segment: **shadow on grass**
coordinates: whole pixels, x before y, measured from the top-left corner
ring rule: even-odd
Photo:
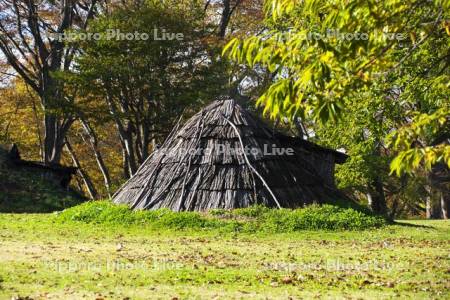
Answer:
[[[419,228],[436,229],[434,226],[428,225],[421,225],[409,223],[402,221],[392,221],[392,225],[397,225],[406,227]]]

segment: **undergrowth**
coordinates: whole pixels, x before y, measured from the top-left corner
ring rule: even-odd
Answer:
[[[29,170],[12,166],[0,165],[0,213],[47,213],[59,210],[82,203],[84,199],[82,196],[70,189],[62,188],[59,184],[47,179],[38,171]]]
[[[273,232],[278,233],[305,230],[330,230],[334,231],[345,230],[362,230],[384,226],[387,222],[382,217],[368,214],[351,208],[343,208],[330,205],[315,206],[315,205],[299,209],[273,209],[262,206],[257,206],[232,210],[213,210],[207,213],[189,212],[174,212],[167,209],[162,209],[151,211],[132,211],[126,206],[113,204],[107,201],[92,201],[65,210],[57,214],[56,219],[61,222],[80,222],[92,224],[123,225],[140,225],[147,226],[157,229],[216,229],[226,232]]]

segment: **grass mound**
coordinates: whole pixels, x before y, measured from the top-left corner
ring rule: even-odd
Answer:
[[[273,233],[292,232],[303,230],[330,230],[334,231],[345,230],[362,230],[380,227],[387,223],[382,217],[367,214],[350,208],[342,208],[330,205],[312,206],[300,209],[272,209],[261,206],[231,210],[214,210],[207,213],[189,212],[175,212],[165,209],[150,211],[133,211],[123,205],[115,205],[107,201],[93,201],[67,209],[57,215],[57,220],[64,222],[79,222],[95,224],[120,225],[143,225],[158,229],[217,229],[223,232],[234,232],[238,231],[251,233],[260,232],[269,232]]]
[[[192,212],[186,212],[178,213],[165,209],[150,211],[132,211],[125,205],[115,205],[108,201],[90,201],[85,203],[65,210],[58,214],[58,219],[64,222],[72,221],[97,224],[118,225],[151,225],[158,228],[163,228],[178,229],[191,228],[195,229],[200,228],[212,228],[222,224],[218,224],[217,220],[207,218],[198,213]]]
[[[218,210],[210,212],[214,215],[234,219],[242,217],[253,218],[259,223],[263,224],[266,228],[270,228],[271,231],[280,232],[291,232],[301,230],[359,230],[380,227],[386,224],[386,220],[382,217],[369,214],[366,212],[356,210],[352,208],[344,208],[327,204],[319,206],[315,205],[308,206],[304,208],[291,210],[292,209],[272,209],[262,206],[256,206],[248,208],[238,209],[232,211]]]

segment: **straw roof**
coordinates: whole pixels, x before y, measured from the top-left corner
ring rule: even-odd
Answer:
[[[271,207],[280,207],[295,208],[306,204],[328,202],[339,195],[333,184],[328,183],[319,175],[316,165],[322,157],[333,157],[333,161],[344,162],[346,155],[302,140],[290,138],[272,130],[263,122],[244,109],[232,99],[224,97],[214,102],[189,119],[181,129],[177,125],[160,149],[154,152],[142,165],[137,172],[113,197],[114,203],[124,203],[135,209],[149,209],[168,208],[175,211],[191,210],[200,211],[219,208],[229,209],[261,204]]]

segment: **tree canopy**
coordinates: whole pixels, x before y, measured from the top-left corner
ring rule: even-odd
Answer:
[[[445,162],[450,165],[450,145],[431,142],[439,135],[448,135],[449,97],[449,34],[449,1],[412,1],[408,3],[396,0],[380,1],[320,1],[272,0],[266,2],[265,9],[267,30],[256,36],[232,39],[224,49],[227,56],[241,63],[263,66],[273,73],[274,80],[258,101],[272,117],[288,117],[291,121],[297,117],[311,118],[320,123],[337,121],[342,115],[347,113],[355,98],[363,94],[374,102],[381,94],[385,101],[397,102],[403,109],[403,120],[393,124],[389,137],[390,145],[400,153],[390,166],[395,173],[409,172],[423,164],[429,169],[435,162]]]

